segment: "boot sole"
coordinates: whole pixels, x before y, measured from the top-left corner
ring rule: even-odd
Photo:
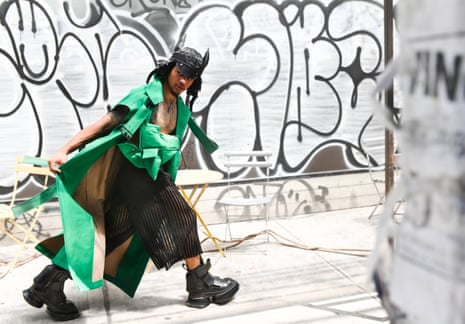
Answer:
[[[214,303],[218,305],[224,305],[232,300],[239,289],[239,284],[237,283],[228,290],[220,294],[216,294],[211,296],[202,296],[197,298],[190,296],[186,302],[187,306],[200,309],[206,307],[210,305],[210,303]]]
[[[209,298],[203,298],[201,299],[189,299],[186,301],[186,305],[193,308],[201,309],[207,307],[211,302]]]
[[[54,312],[47,306],[47,312],[52,319],[56,321],[66,321],[78,318],[81,314],[79,312],[71,313],[66,313],[66,314]],[[22,292],[24,300],[33,307],[40,308],[44,305],[44,303],[41,299],[37,298],[33,292],[29,289],[27,289]]]
[[[215,304],[222,305],[226,304],[232,300],[239,289],[239,284],[235,284],[231,289],[227,291],[223,294],[214,296],[213,299],[213,301]]]
[[[47,306],[47,312],[48,314],[53,320],[58,321],[66,321],[75,319],[79,317],[80,315],[80,313],[68,313],[66,314],[58,313],[51,311]]]

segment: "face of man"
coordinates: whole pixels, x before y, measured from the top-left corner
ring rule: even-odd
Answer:
[[[167,83],[168,87],[172,94],[177,96],[178,95],[185,91],[193,84],[194,80],[189,78],[181,73],[175,65],[171,70],[168,76]]]

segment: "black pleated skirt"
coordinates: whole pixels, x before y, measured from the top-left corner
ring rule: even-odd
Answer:
[[[121,167],[116,177],[114,185],[109,198],[105,218],[106,251],[107,255],[135,233],[140,237],[147,251],[155,265],[158,269],[164,268],[168,269],[175,263],[181,260],[198,255],[202,252],[198,235],[196,215],[187,203],[172,180],[170,174],[161,169],[155,182],[144,169],[137,168],[124,158]]]

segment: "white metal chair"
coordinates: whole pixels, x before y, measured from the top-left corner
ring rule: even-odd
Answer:
[[[225,160],[224,165],[227,170],[227,189],[225,195],[219,200],[219,204],[224,206],[226,218],[226,230],[225,237],[230,240],[237,239],[232,236],[231,225],[232,221],[239,222],[249,222],[258,221],[263,217],[264,225],[263,230],[266,236],[266,243],[269,239],[267,230],[268,230],[269,205],[273,199],[273,195],[268,187],[270,173],[272,153],[265,151],[232,151],[224,153]],[[245,168],[265,171],[265,179],[250,179],[250,181],[239,180],[239,181],[231,179],[231,175],[235,171],[241,170]],[[252,214],[252,210],[257,211]],[[252,207],[257,207],[258,209]]]
[[[28,247],[28,243],[38,243],[39,239],[34,235],[34,230],[39,221],[39,217],[43,209],[42,205],[28,212],[27,215],[21,215],[21,217],[15,217],[12,211],[12,207],[16,204],[19,190],[18,186],[21,179],[24,175],[41,175],[43,180],[39,185],[46,189],[51,173],[49,169],[47,160],[41,158],[26,156],[18,156],[14,169],[15,177],[12,196],[9,204],[0,204],[0,234],[16,242],[18,246],[14,257],[6,262],[6,270],[1,274],[3,276],[15,268],[20,261],[20,256]]]
[[[385,197],[385,140],[384,136],[380,137],[376,137],[366,138],[362,139],[362,143],[363,149],[365,153],[368,169],[369,175],[377,194],[377,202],[370,214],[368,218],[373,217],[379,206],[383,205]]]
[[[369,219],[374,216],[379,206],[383,205],[385,200],[385,167],[386,169],[385,160],[385,138],[383,137],[364,138],[362,141],[363,148],[365,152],[370,178],[374,185],[378,197],[378,201],[369,215]],[[399,181],[401,171],[400,164],[400,153],[395,151],[392,157],[394,170],[394,181]],[[399,201],[396,212],[400,205]],[[375,159],[377,163],[374,163]]]

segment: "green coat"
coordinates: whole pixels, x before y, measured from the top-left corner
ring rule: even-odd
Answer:
[[[57,196],[62,217],[63,233],[45,240],[35,247],[51,259],[54,264],[69,270],[78,289],[84,291],[101,287],[104,279],[111,281],[130,296],[133,297],[145,270],[149,257],[136,234],[110,254],[105,257],[105,232],[104,227],[105,199],[118,168],[118,162],[123,155],[138,167],[144,167],[153,178],[157,176],[159,164],[165,164],[174,181],[180,161],[180,144],[188,126],[200,141],[208,152],[212,153],[218,146],[210,140],[191,117],[191,112],[179,96],[177,100],[178,114],[175,135],[166,143],[161,143],[162,146],[171,145],[167,150],[158,143],[141,144],[137,147],[124,139],[130,138],[137,130],[142,134],[152,114],[152,109],[163,100],[162,85],[158,79],[154,79],[151,83],[135,88],[115,106],[122,105],[129,107],[129,112],[123,123],[107,135],[94,140],[61,167],[61,172],[57,174],[56,184],[25,202],[14,207],[13,214],[19,215]],[[123,154],[119,154],[117,147]]]

